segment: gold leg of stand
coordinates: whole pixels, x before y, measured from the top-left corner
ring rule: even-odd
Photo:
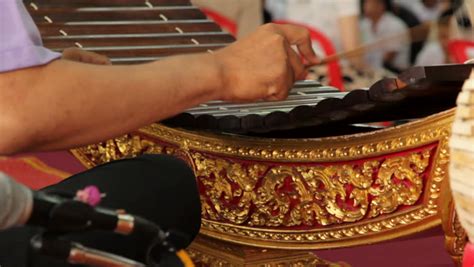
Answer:
[[[198,266],[223,266],[248,267],[252,266],[273,267],[287,266],[296,267],[310,266],[323,267],[330,267],[349,266],[348,264],[340,263],[332,263],[319,258],[311,252],[305,251],[293,251],[281,250],[261,249],[240,245],[236,245],[202,236],[198,236],[191,246],[187,250],[197,267]]]
[[[447,189],[441,193],[439,211],[442,221],[442,225],[445,235],[445,246],[447,251],[453,260],[456,266],[462,266],[462,260],[464,248],[468,240],[467,235],[460,223],[458,217],[456,213],[449,182],[447,179],[443,183],[442,189],[443,188]]]
[[[449,215],[445,218],[443,218],[443,228],[445,232],[445,246],[447,250],[454,262],[456,266],[462,266],[463,251],[468,239],[467,240],[467,235],[465,231],[462,227],[458,219],[453,203],[451,203],[449,210]]]

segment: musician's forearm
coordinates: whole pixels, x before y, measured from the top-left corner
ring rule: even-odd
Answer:
[[[128,132],[147,124],[166,118],[199,103],[218,98],[220,84],[218,71],[211,55],[193,55],[191,56],[171,58],[165,61],[133,66],[99,66],[82,64],[60,60],[51,63],[47,66],[17,71],[13,73],[3,74],[0,78],[0,87],[10,88],[10,90],[0,90],[0,111],[7,120],[0,124],[3,139],[0,143],[0,154],[15,152],[26,149],[61,149],[96,142]],[[8,143],[2,151],[2,143]],[[20,129],[17,125],[22,125]]]
[[[60,149],[97,142],[134,130],[146,124],[166,118],[194,105],[213,99],[220,99],[228,101],[283,100],[296,79],[304,74],[305,68],[301,59],[290,47],[295,44],[302,56],[310,65],[319,62],[311,46],[309,32],[303,28],[290,25],[268,24],[258,28],[256,32],[231,45],[212,54],[207,53],[169,58],[162,61],[142,65],[128,66],[106,66],[90,65],[63,60],[58,60],[45,66],[0,74],[0,154],[10,153],[27,149]]]

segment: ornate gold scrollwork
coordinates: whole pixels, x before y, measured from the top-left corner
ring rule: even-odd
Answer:
[[[196,177],[206,186],[205,194],[209,202],[205,203],[204,218],[242,225],[265,227],[317,226],[360,221],[368,214],[371,218],[392,212],[402,205],[412,205],[419,200],[423,190],[423,178],[429,164],[433,148],[424,150],[407,155],[386,159],[372,160],[357,164],[302,166],[272,166],[268,164],[239,164],[229,160],[209,158],[200,153],[193,154],[192,157],[197,167]]]
[[[228,222],[238,225],[243,225],[263,227],[322,226],[362,220],[367,215],[372,218],[392,212],[402,205],[413,205],[421,197],[423,186],[423,174],[429,165],[432,149],[392,158],[366,161],[356,164],[309,165],[299,166],[285,165],[275,166],[275,164],[232,161],[231,159],[217,158],[197,152],[186,151],[192,160],[198,180],[206,187],[205,195],[200,197],[203,203],[203,217],[207,219]],[[139,137],[127,135],[102,143],[86,147],[91,157],[97,161],[105,162],[144,153],[183,153],[178,149],[159,145]]]
[[[161,146],[151,141],[144,139],[137,135],[124,135],[119,137],[102,142],[97,144],[89,145],[84,148],[85,153],[90,160],[96,165],[124,158],[136,156],[142,154],[161,154],[167,151]]]
[[[208,203],[205,197],[201,195],[202,201],[202,211],[204,216],[210,219],[217,220],[223,219],[238,224],[243,224],[248,218],[253,195],[253,191],[260,176],[266,167],[258,164],[251,164],[246,168],[236,163],[230,163],[222,159],[205,158],[201,153],[194,153],[191,156],[195,165],[195,172],[198,179],[206,188],[206,195],[210,203]],[[236,198],[240,198],[239,202],[233,205],[229,202]],[[227,179],[222,176],[223,172],[228,174]]]
[[[381,214],[392,213],[400,205],[413,205],[418,201],[423,188],[423,178],[422,176],[429,164],[432,150],[426,150],[421,153],[416,153],[412,154],[408,157],[399,157],[387,159],[382,165],[378,173],[378,178],[375,183],[376,186],[372,187],[369,191],[373,198],[371,203],[371,207],[369,217],[376,217]]]

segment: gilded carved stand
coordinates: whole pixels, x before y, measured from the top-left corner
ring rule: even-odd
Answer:
[[[163,153],[175,155],[187,161],[195,172],[200,190],[203,220],[200,238],[189,251],[196,257],[213,261],[236,260],[230,265],[241,266],[256,264],[265,254],[255,252],[255,248],[295,251],[286,258],[289,263],[309,255],[300,251],[352,246],[384,241],[422,231],[440,224],[443,217],[450,253],[458,258],[462,239],[452,215],[444,206],[450,201],[449,189],[446,185],[449,160],[448,140],[450,135],[454,111],[450,110],[404,125],[364,134],[317,139],[282,140],[221,135],[173,129],[158,124],[154,124],[122,137],[74,150],[73,154],[89,167],[112,160],[144,153]],[[211,252],[213,248],[231,247],[226,253],[218,250],[218,254]],[[303,260],[323,261],[311,256]],[[221,243],[215,247],[216,242],[226,241],[232,244]]]

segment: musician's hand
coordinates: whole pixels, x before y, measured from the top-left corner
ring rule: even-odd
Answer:
[[[295,81],[302,79],[306,76],[306,70],[301,55],[309,64],[317,64],[318,60],[312,48],[309,31],[301,27],[288,25],[267,24],[260,27],[256,32],[241,40],[215,53],[222,77],[222,82],[224,90],[222,100],[242,102],[262,99],[269,100],[281,100],[286,98]],[[291,46],[296,45],[301,57]]]
[[[98,54],[93,52],[86,51],[78,48],[72,47],[73,48],[68,48],[63,51],[62,58],[63,59],[79,62],[92,64],[103,65],[111,65],[111,63],[108,57],[103,55]]]

